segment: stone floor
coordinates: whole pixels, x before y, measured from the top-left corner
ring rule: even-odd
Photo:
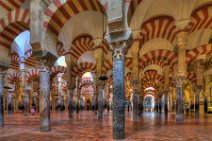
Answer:
[[[68,119],[67,113],[51,113],[52,127],[52,131],[47,133],[43,133],[39,132],[39,115],[31,116],[32,115],[25,116],[21,113],[17,113],[12,115],[5,114],[5,127],[0,129],[0,141],[66,141],[108,141],[112,140],[112,112],[109,113],[105,112],[103,121],[98,121],[97,118],[93,112],[84,111],[78,115],[74,114],[74,119]],[[181,124],[176,124],[174,114],[169,114],[168,118],[164,118],[163,113],[162,115],[155,113],[144,113],[142,117],[136,121],[132,120],[132,112],[126,112],[126,141],[188,141],[212,141],[212,115],[206,115],[208,116],[201,115],[199,119],[195,119],[193,115],[187,115],[183,123]]]

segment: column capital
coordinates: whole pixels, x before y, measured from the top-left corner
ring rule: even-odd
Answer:
[[[40,70],[41,71],[50,71],[50,67],[49,69],[50,65],[48,61],[48,59],[44,58],[37,58],[36,60],[37,66]]]
[[[175,22],[176,27],[181,31],[184,31],[188,29],[189,28],[189,24],[191,20],[192,19],[185,19],[176,21]]]
[[[4,75],[8,72],[5,71],[9,68],[8,67],[0,64],[0,75]]]
[[[133,85],[133,89],[139,89],[140,81],[141,80],[135,79],[131,81],[132,85]]]
[[[196,86],[194,87],[194,91],[197,95],[198,94],[203,90],[203,86]]]
[[[105,85],[100,84],[97,86],[99,91],[103,91],[105,86]]]
[[[179,33],[178,32],[177,39],[178,47],[186,46],[188,43],[188,33],[183,31]]]
[[[182,87],[182,85],[185,79],[186,78],[182,76],[178,76],[175,78],[176,86],[177,87]]]
[[[126,52],[127,52],[127,41],[122,41],[124,42],[117,42],[113,43],[113,59],[116,60],[124,60]]]

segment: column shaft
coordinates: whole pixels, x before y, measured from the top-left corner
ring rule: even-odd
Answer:
[[[198,91],[195,96],[195,117],[198,118],[199,116],[199,110],[200,104],[199,106],[200,102],[200,99]]]
[[[40,131],[43,132],[47,132],[51,130],[50,112],[50,75],[48,71],[44,69],[40,71],[40,91],[39,98],[40,104],[39,102],[40,107],[39,105],[40,115]]]
[[[139,99],[138,94],[138,89],[135,89],[134,87],[133,96],[133,119],[137,119],[139,113],[139,109],[138,105],[139,103],[138,104],[139,100],[138,97]]]
[[[176,89],[176,121],[179,122],[183,121],[184,117],[184,112],[183,101],[182,88],[182,84],[181,86],[177,86]]]
[[[24,115],[27,116],[28,115],[29,105],[29,96],[25,91],[24,94]]]
[[[3,80],[3,75],[0,71],[0,127],[3,127],[4,125],[4,106],[3,91],[3,82],[4,78]]]
[[[165,115],[168,115],[168,92],[165,92],[164,97],[164,111]]]
[[[73,116],[74,106],[73,99],[74,93],[74,89],[70,89],[69,91],[68,102],[68,110],[69,118],[72,118]]]
[[[11,114],[12,114],[13,110],[13,97],[11,92],[8,92],[7,102],[8,106],[8,113]]]
[[[113,138],[118,140],[126,138],[125,137],[125,114],[124,93],[124,60],[114,60],[113,67],[114,68],[113,73],[113,86],[114,84],[113,91],[114,92],[113,99],[113,134]]]
[[[98,119],[103,119],[103,112],[104,108],[103,101],[103,86],[98,86],[98,93],[99,91],[98,96]]]

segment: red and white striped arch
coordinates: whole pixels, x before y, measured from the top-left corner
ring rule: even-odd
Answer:
[[[78,75],[81,76],[85,73],[88,72],[95,72],[96,70],[96,65],[92,63],[88,62],[85,62],[77,64],[74,68],[73,66],[73,68],[71,72],[72,72],[72,76],[75,77]]]
[[[126,74],[125,77],[125,82],[131,82],[132,78],[131,72],[130,72]]]
[[[107,82],[109,86],[112,85],[113,81],[113,75],[110,75],[107,81]]]
[[[209,28],[207,29],[212,29],[212,4],[210,4],[199,8],[192,13],[191,17],[192,17],[190,25],[191,25],[190,33],[191,32],[193,32],[197,30],[204,29]]]
[[[26,77],[27,81],[39,80],[40,74],[40,70],[38,69],[33,69],[35,68],[28,70],[26,74]]]
[[[15,82],[19,82],[21,79],[21,74],[17,72],[13,72],[8,74],[9,76],[9,80],[11,83]]]
[[[29,10],[25,9],[15,9],[8,14],[2,19],[0,21],[0,46],[7,47],[5,48],[10,48],[11,45],[16,37],[22,32],[29,29],[29,21],[30,23],[29,16]]]
[[[164,78],[161,74],[160,76],[156,70],[149,70],[145,72],[143,78],[142,76],[142,81],[145,82],[149,82],[156,81],[156,79],[159,83],[160,81],[161,83]]]
[[[155,50],[148,52],[142,56],[139,60],[139,65],[141,68],[145,68],[146,66],[154,64],[163,67],[166,65],[171,65],[171,66],[177,63],[177,54],[173,53],[172,51],[161,49],[157,50]]]
[[[1,7],[8,11],[10,11],[14,9],[18,8],[22,5],[25,0],[0,0],[0,9]]]
[[[66,67],[62,66],[53,66],[50,71],[51,75],[55,75],[54,76],[59,73],[64,73],[65,75],[66,71]]]
[[[149,40],[156,38],[162,38],[166,39],[172,43],[172,45],[174,41],[176,36],[179,31],[175,25],[174,23],[174,19],[172,17],[166,16],[159,16],[161,17],[156,17],[149,20],[143,23],[141,27],[141,31],[139,37],[138,35],[138,39],[140,39],[142,44],[143,44]]]
[[[137,7],[143,0],[125,0],[125,3],[130,3],[128,10],[128,25],[130,25],[131,20]]]
[[[11,56],[11,62],[9,66],[9,68],[11,68],[17,70],[18,70],[19,66],[19,59],[20,59],[17,53],[12,53]]]
[[[102,48],[105,55],[106,54],[110,51],[110,48],[108,42],[104,39],[100,45],[96,47],[95,46],[93,50],[97,49],[98,48]]]
[[[91,36],[87,35],[82,35],[84,36],[80,36],[73,40],[72,44],[73,42],[73,44],[71,48],[71,52],[70,50],[71,55],[77,59],[86,52],[88,51],[92,51],[94,46],[93,38]]]
[[[62,42],[58,42],[56,47],[57,51],[57,53],[59,56],[63,56],[66,52],[65,50]]]
[[[19,58],[20,59],[17,53],[12,53],[11,56],[11,62],[19,62]]]
[[[74,16],[80,13],[80,12],[89,11],[94,11],[99,12],[105,14],[105,10],[103,4],[102,6],[98,0],[54,0],[50,6],[49,6],[45,12],[45,18],[44,27],[45,27],[51,31],[51,32],[57,36],[58,36],[60,31],[65,23]]]
[[[190,63],[191,62],[197,58],[201,55],[206,54],[212,54],[212,44],[204,44],[206,45],[202,45],[198,47],[194,48],[188,52],[186,54],[186,61]]]
[[[130,57],[125,57],[125,66],[131,70],[132,70],[132,58]]]
[[[89,80],[84,80],[86,81],[82,81],[79,85],[79,87],[80,89],[86,85],[93,85],[93,81]]]
[[[110,70],[112,70],[113,67],[112,58],[108,59],[106,59],[103,64],[102,71],[102,72],[106,72]]]
[[[26,60],[25,64],[32,67],[35,67],[36,62],[34,58],[30,57],[29,56]]]
[[[131,94],[133,94],[133,87],[130,83],[130,85],[125,85],[125,93],[128,93],[128,95]]]
[[[195,73],[191,73],[191,72],[187,74],[187,79],[194,85],[196,85],[197,81],[197,78]]]
[[[62,85],[62,91],[67,92],[67,85],[68,84],[64,83]]]

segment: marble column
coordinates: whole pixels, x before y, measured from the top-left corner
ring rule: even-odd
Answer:
[[[139,69],[138,64],[139,58],[138,54],[139,56],[140,41],[136,40],[135,39],[131,47],[132,61],[132,76],[133,92],[133,119],[136,120],[138,119],[139,111],[139,88],[138,90],[139,86]]]
[[[13,107],[12,109],[13,105],[13,96],[11,91],[8,91],[7,101],[8,109],[8,114],[12,114],[13,112]]]
[[[167,117],[168,113],[168,91],[165,91],[164,98],[164,113]]]
[[[50,112],[50,75],[48,69],[44,67],[43,66],[40,70],[40,87],[39,102],[40,118],[40,131],[43,132],[47,132],[51,130]]]
[[[133,118],[135,121],[138,117],[139,113],[139,106],[138,108],[139,100],[138,88],[137,84],[134,84],[133,89]]]
[[[200,93],[202,88],[201,87],[197,87],[195,91],[195,117],[198,118],[199,118],[199,114],[200,102]]]
[[[160,114],[162,111],[162,99],[161,96],[158,100],[158,110]]]
[[[19,65],[21,73],[21,92],[23,93],[21,93],[23,105],[24,105],[24,115],[27,116],[28,114],[28,105],[27,96],[25,88],[26,79],[25,78],[26,75],[25,64],[26,59],[23,55],[21,58],[20,56],[20,60],[19,64],[20,63]]]
[[[24,115],[27,116],[28,115],[29,107],[29,94],[26,92],[24,92],[24,100],[23,98],[24,104]]]
[[[165,73],[164,77],[165,81],[164,79],[164,113],[166,117],[168,114],[168,101],[169,87],[169,75],[170,69],[168,65],[167,64],[164,68],[164,75]]]
[[[80,108],[81,99],[81,95],[80,91],[79,84],[81,80],[78,75],[77,78],[77,86],[76,84],[77,95],[76,108],[76,112],[78,115],[80,110],[81,106]]]
[[[178,27],[180,31],[177,35],[178,54],[177,74],[176,79],[176,121],[178,122],[182,122],[184,118],[184,111],[183,96],[182,85],[186,75],[187,70],[186,55],[186,50],[188,43],[188,34],[186,31],[187,27],[189,23],[189,20],[183,20],[185,21],[176,22],[177,29]],[[182,24],[183,23],[185,24]]]
[[[64,103],[62,95],[62,79],[61,81],[62,77],[62,75],[63,74],[59,73],[57,75],[57,81],[58,85],[57,83],[58,89],[58,96],[57,105],[61,107],[61,109]]]
[[[74,106],[73,99],[74,93],[74,89],[73,88],[69,88],[68,91],[68,112],[69,118],[72,118],[73,116]]]
[[[52,111],[55,112],[56,105],[55,100],[55,93],[56,93],[54,89],[51,94],[51,101],[52,107]]]
[[[154,110],[157,112],[159,112],[158,108],[159,108],[158,98],[156,96],[155,99],[155,103]]]
[[[139,102],[140,106],[139,107],[140,114],[142,114],[144,109],[143,105],[144,99],[143,93],[141,93],[139,97]]]
[[[3,85],[4,79],[3,78],[3,74],[4,73],[0,72],[0,127],[3,127],[4,125],[4,99],[3,96],[4,98],[3,93]]]
[[[126,42],[122,42],[124,43],[118,43],[115,45],[119,47],[113,49],[113,139],[120,140],[125,138],[125,104],[124,85],[124,77],[125,67],[124,58],[125,54],[124,49],[126,45]]]
[[[104,108],[103,99],[104,101],[103,97],[104,93],[103,95],[104,85],[98,85],[98,119],[103,119],[103,112]]]
[[[204,113],[207,114],[208,110],[208,97],[210,94],[210,87],[211,77],[212,76],[209,75],[205,76],[205,86],[204,99]]]
[[[182,86],[184,78],[178,77],[176,79],[176,121],[178,122],[182,122],[184,119],[184,108],[183,99],[183,95]]]
[[[195,66],[193,67],[198,68],[194,70],[196,70],[196,74],[197,80],[195,91],[195,117],[197,118],[199,117],[200,101],[200,94],[204,85],[204,76],[203,78],[204,74],[204,66],[205,68],[204,64],[205,64],[203,60],[201,59],[200,59],[195,62]]]

